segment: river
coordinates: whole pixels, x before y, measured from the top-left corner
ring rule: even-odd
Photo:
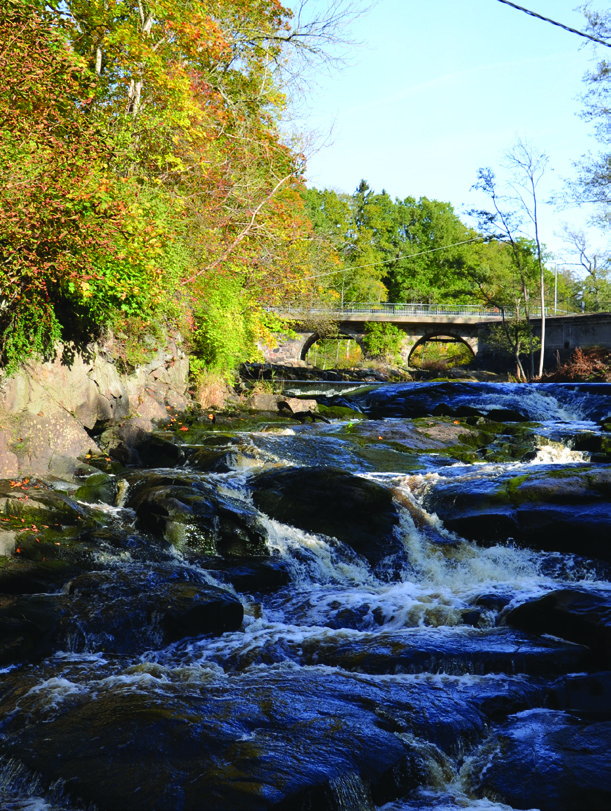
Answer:
[[[79,809],[315,809],[409,811],[420,809],[606,809],[611,807],[611,677],[611,386],[604,384],[541,384],[412,383],[383,386],[325,400],[324,420],[302,423],[285,414],[173,420],[141,454],[146,467],[125,469],[101,458],[102,473],[80,483],[3,482],[5,530],[18,532],[17,552],[0,567],[0,715],[0,796],[7,811],[75,811]]]

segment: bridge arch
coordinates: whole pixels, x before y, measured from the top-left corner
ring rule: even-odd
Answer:
[[[331,336],[325,336],[318,333],[313,333],[307,334],[302,344],[300,354],[300,360],[305,361],[308,352],[317,341],[328,339],[330,340],[342,338],[353,340],[357,343],[364,357],[366,354],[366,350],[363,339],[363,334],[349,329],[344,329],[340,328],[337,333]]]
[[[416,349],[431,341],[442,338],[446,338],[450,342],[459,343],[465,345],[470,351],[473,357],[477,356],[478,348],[478,342],[477,338],[472,338],[459,334],[453,330],[446,327],[445,329],[441,328],[433,331],[428,331],[412,344],[409,349],[406,360],[409,366],[413,355]]]

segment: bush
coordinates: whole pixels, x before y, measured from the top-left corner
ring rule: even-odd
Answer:
[[[364,341],[367,351],[372,357],[381,359],[389,363],[395,363],[400,359],[400,355],[405,335],[399,328],[392,324],[375,322],[368,322],[365,327],[365,336]]]

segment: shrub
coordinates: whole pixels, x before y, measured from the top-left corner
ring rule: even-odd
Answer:
[[[392,324],[375,322],[367,322],[365,329],[365,335],[364,342],[367,350],[370,355],[375,358],[379,358],[389,363],[397,362],[399,359],[405,335],[399,328]]]

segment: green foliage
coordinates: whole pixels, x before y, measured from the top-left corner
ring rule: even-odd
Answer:
[[[2,317],[7,318],[8,325],[5,329],[2,342],[2,351],[5,372],[9,375],[14,373],[23,362],[40,358],[51,359],[55,356],[56,347],[61,338],[61,326],[57,320],[53,307],[46,302],[39,299],[32,299],[20,303],[11,309],[9,315],[2,311]]]
[[[32,353],[45,357],[60,340],[76,352],[111,327],[131,323],[175,324],[184,332],[195,322],[196,362],[225,370],[256,353],[256,341],[275,328],[260,306],[310,289],[313,263],[308,220],[299,194],[301,158],[282,142],[278,123],[284,100],[274,67],[282,64],[282,51],[291,45],[290,13],[274,0],[245,4],[241,0],[113,2],[105,0],[67,0],[58,5],[37,0],[8,0],[0,5],[0,313],[0,363],[13,368]],[[222,296],[226,284],[233,284],[236,300]],[[139,351],[130,344],[124,351],[134,359]]]
[[[441,371],[469,363],[473,358],[473,353],[463,342],[453,342],[429,341],[419,345],[410,355],[410,366],[432,369]]]
[[[363,179],[351,197],[326,190],[308,189],[303,196],[316,236],[327,243],[336,253],[340,263],[337,274],[329,274],[327,283],[343,303],[378,300],[430,302],[471,300],[471,286],[463,270],[474,261],[471,241],[477,240],[479,235],[461,222],[450,204],[424,198],[392,199],[387,192],[375,193]]]
[[[260,359],[260,353],[256,348],[256,340],[264,331],[265,314],[256,305],[251,296],[236,276],[219,276],[212,283],[206,295],[205,303],[201,303],[195,313],[195,326],[192,336],[192,353],[191,368],[196,376],[207,370],[223,375],[227,380],[231,380],[236,369],[241,363]]]
[[[364,342],[368,352],[372,357],[382,359],[389,363],[396,362],[399,358],[405,335],[399,328],[392,324],[376,322],[367,322],[365,329],[365,335]]]

